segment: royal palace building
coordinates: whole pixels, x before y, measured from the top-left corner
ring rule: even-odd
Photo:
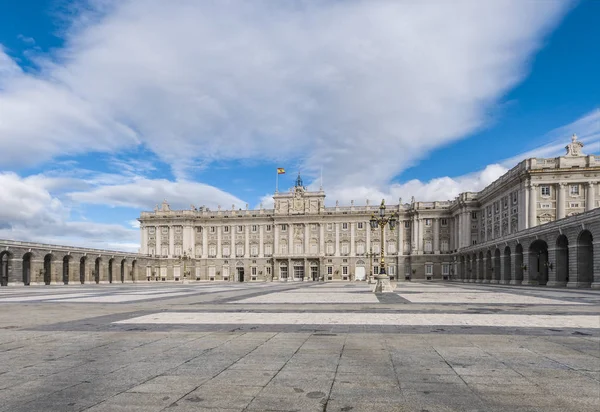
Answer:
[[[600,204],[600,159],[582,152],[583,144],[573,136],[564,156],[553,158],[530,158],[522,161],[497,180],[479,192],[464,192],[453,200],[426,202],[416,201],[387,205],[386,214],[396,214],[398,222],[396,230],[370,230],[369,220],[379,209],[379,202],[371,204],[367,200],[364,205],[325,206],[325,191],[308,191],[299,175],[294,186],[286,193],[278,192],[273,196],[274,208],[254,210],[218,207],[216,211],[204,207],[173,211],[165,201],[152,212],[141,212],[141,255],[153,262],[146,267],[146,278],[154,280],[183,280],[184,276],[192,280],[256,281],[275,280],[359,280],[379,270],[380,245],[384,245],[386,272],[394,279],[440,279],[468,277],[473,249],[481,245],[495,244],[504,239],[512,238],[533,228],[598,208]],[[492,264],[492,256],[482,271]]]

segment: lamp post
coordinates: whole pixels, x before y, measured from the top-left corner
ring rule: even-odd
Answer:
[[[377,254],[373,252],[372,247],[371,245],[370,250],[366,255],[369,260],[369,272],[367,276],[367,283],[370,284],[372,283],[373,271],[373,258],[377,256]]]
[[[379,210],[378,216],[372,215],[370,221],[371,230],[375,230],[379,226],[381,232],[380,241],[380,249],[381,255],[380,262],[379,273],[376,277],[376,284],[373,292],[378,293],[393,292],[389,277],[386,273],[385,269],[384,252],[384,229],[387,224],[389,224],[390,230],[394,231],[397,221],[395,213],[386,217],[385,213],[386,209],[383,198]]]
[[[187,283],[187,279],[186,262],[191,259],[191,247],[189,250],[189,254],[185,253],[187,252],[185,250],[182,257],[181,255],[179,258],[180,262],[183,261],[183,283]]]

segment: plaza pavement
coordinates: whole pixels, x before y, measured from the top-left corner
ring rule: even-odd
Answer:
[[[600,291],[427,282],[400,283],[394,294],[373,295],[365,283],[237,283],[169,284],[152,282],[134,284],[9,287],[0,288],[0,411],[14,412],[57,411],[166,411],[419,411],[600,411]]]

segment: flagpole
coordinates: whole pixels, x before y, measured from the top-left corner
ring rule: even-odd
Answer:
[[[279,172],[276,168],[276,188],[275,192],[277,195],[278,191],[278,180]]]

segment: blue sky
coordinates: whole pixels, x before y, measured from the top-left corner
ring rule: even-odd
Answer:
[[[578,133],[588,153],[600,153],[600,26],[600,1],[481,1],[412,3],[392,1],[218,2],[138,0],[25,0],[0,2],[0,185],[0,237],[136,251],[139,241],[134,219],[166,198],[175,207],[206,206],[268,207],[275,183],[275,167],[285,167],[288,173],[280,178],[280,190],[289,187],[300,170],[310,187],[318,187],[321,168],[328,202],[364,204],[365,200],[452,199],[461,191],[480,190],[525,156],[559,156],[572,133]]]

